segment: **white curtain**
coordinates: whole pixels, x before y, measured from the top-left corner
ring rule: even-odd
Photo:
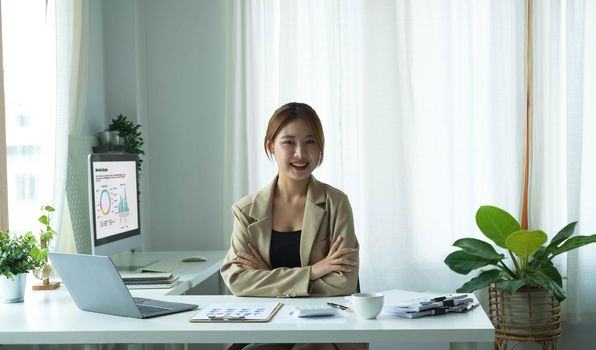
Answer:
[[[226,196],[226,205],[269,182],[277,167],[265,157],[262,145],[267,120],[278,106],[291,101],[301,101],[312,105],[321,117],[327,140],[325,162],[315,173],[318,178],[341,189],[349,195],[354,210],[357,234],[361,244],[361,286],[366,291],[390,289],[449,291],[460,285],[467,279],[450,271],[443,262],[456,238],[478,234],[473,217],[481,204],[499,205],[515,214],[519,211],[525,104],[525,4],[513,1],[453,1],[232,1],[230,17],[233,21],[230,49],[232,71],[228,81],[226,153],[229,190]],[[231,215],[225,223],[230,227]]]
[[[65,194],[68,151],[68,135],[80,133],[83,116],[83,105],[86,93],[86,17],[86,0],[56,0],[56,64],[56,82],[57,86],[56,103],[57,112],[56,125],[56,132],[55,187],[54,201],[57,211],[55,217],[61,219],[56,222],[62,225],[57,226],[59,234],[56,241],[58,251],[74,251],[74,242],[67,201]]]
[[[4,70],[0,74],[0,230],[7,230],[9,226],[8,207],[7,171],[6,148],[6,130],[5,107],[4,80]],[[0,52],[2,49],[2,31],[0,31]],[[0,7],[0,27],[2,26],[1,5]],[[3,57],[0,55],[0,66],[3,66]]]
[[[568,221],[580,220],[576,232],[584,235],[596,233],[596,182],[596,110],[596,48],[596,2],[588,0],[575,0],[567,2],[566,16],[567,42],[567,74],[566,78],[567,94],[567,158],[566,163],[568,170]],[[568,295],[567,310],[568,320],[572,322],[596,320],[596,281],[592,278],[596,273],[596,246],[590,245],[568,254],[567,260],[568,274]]]
[[[567,1],[535,2],[534,20],[533,97],[533,152],[531,184],[530,226],[544,229],[551,237],[569,222],[577,221],[576,234],[588,235],[596,233],[596,186],[594,182],[596,175],[596,144],[594,137],[596,130],[596,104],[592,97],[596,95],[596,5],[593,1],[575,0]],[[568,298],[565,305],[567,322],[596,321],[596,283],[592,277],[596,272],[596,246],[590,245],[562,256],[557,262],[566,280]]]
[[[226,211],[233,201],[268,184],[277,166],[266,158],[262,145],[267,120],[278,106],[291,101],[309,102],[321,116],[327,139],[325,162],[314,175],[346,192],[351,198],[361,250],[361,285],[367,291],[395,288],[425,291],[452,291],[470,277],[453,274],[442,262],[456,239],[466,236],[482,237],[475,225],[474,213],[481,204],[498,205],[519,217],[525,128],[526,34],[526,3],[517,1],[333,1],[233,1],[230,7],[230,45],[226,124]],[[530,225],[544,229],[551,237],[568,222],[579,219],[578,233],[596,233],[596,184],[596,145],[594,141],[596,102],[590,97],[596,95],[596,4],[586,0],[533,2],[533,124]],[[596,247],[587,246],[557,261],[568,277],[568,320],[595,319],[596,310],[596,282],[586,277],[596,273]],[[229,233],[232,221],[230,216],[225,222]]]

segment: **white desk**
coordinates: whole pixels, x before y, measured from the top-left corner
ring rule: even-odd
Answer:
[[[484,311],[478,308],[466,314],[450,314],[413,320],[397,318],[391,315],[382,313],[376,320],[359,320],[352,314],[345,313],[333,320],[297,320],[287,315],[287,305],[276,315],[270,323],[189,323],[189,319],[197,310],[144,320],[99,314],[79,310],[64,287],[54,291],[28,291],[23,304],[0,304],[0,344],[85,344],[108,343],[173,343],[322,342],[491,342],[494,337],[494,329]],[[170,295],[159,298],[164,300],[195,303],[202,307],[212,302],[250,302],[277,301],[290,305],[295,304],[324,302],[313,298],[276,299],[272,298],[240,298],[232,296],[211,296]],[[386,303],[415,296],[408,292],[393,291],[386,293]],[[133,291],[134,296],[155,296],[153,292]],[[342,297],[324,299],[325,301],[344,302]]]

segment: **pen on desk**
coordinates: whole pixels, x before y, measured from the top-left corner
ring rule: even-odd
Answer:
[[[327,302],[327,305],[332,307],[335,308],[348,312],[352,312],[352,309],[346,306],[329,302]]]

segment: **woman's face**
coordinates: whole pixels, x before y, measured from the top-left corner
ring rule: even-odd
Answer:
[[[269,144],[270,150],[274,157],[277,164],[280,178],[285,178],[293,180],[306,180],[319,163],[321,150],[315,139],[311,129],[305,121],[298,119],[287,124],[278,134],[272,143]]]

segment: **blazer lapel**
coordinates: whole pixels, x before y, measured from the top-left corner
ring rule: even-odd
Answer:
[[[256,248],[263,259],[270,265],[270,248],[272,228],[272,213],[273,193],[277,180],[276,176],[271,184],[260,191],[256,194],[249,215],[257,221],[247,227],[250,236],[255,240]]]
[[[302,266],[308,266],[312,248],[314,242],[316,237],[322,220],[325,215],[326,211],[321,205],[325,203],[325,193],[324,186],[311,175],[308,187],[304,215],[303,223],[300,246],[300,254]]]

